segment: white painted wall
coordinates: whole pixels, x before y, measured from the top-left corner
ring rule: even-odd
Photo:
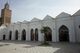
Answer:
[[[79,42],[80,42],[80,27],[79,29],[80,21],[80,16],[78,15],[79,16],[74,16],[74,26],[75,24],[74,28],[75,26],[75,31],[76,35],[75,33],[76,37],[75,35],[76,38],[76,41]]]
[[[58,15],[58,18],[52,19],[51,17],[48,16],[46,16],[45,19],[42,20],[39,20],[35,18],[36,20],[33,19],[32,21],[29,22],[18,22],[14,24],[14,23],[7,26],[7,28],[3,30],[0,31],[0,40],[2,40],[3,39],[3,34],[6,34],[6,40],[9,40],[9,33],[10,33],[10,31],[12,31],[12,40],[15,40],[15,31],[18,30],[18,40],[21,40],[21,37],[22,37],[22,31],[24,29],[26,30],[26,41],[31,41],[31,34],[30,33],[31,33],[31,29],[34,29],[35,32],[36,27],[38,29],[38,41],[43,41],[45,39],[43,38],[43,34],[41,33],[41,31],[40,31],[43,26],[47,26],[50,27],[52,31],[52,42],[59,42],[59,29],[62,25],[65,25],[69,29],[69,40],[70,42],[76,42],[77,41],[77,42],[80,42],[80,28],[79,28],[79,25],[80,25],[80,16],[76,16],[74,17],[74,16],[71,16],[69,17],[69,16],[68,17],[62,17],[62,16],[60,16],[60,19]],[[46,17],[47,17],[47,18]],[[48,17],[49,17],[49,18]],[[61,17],[62,17],[62,18]]]

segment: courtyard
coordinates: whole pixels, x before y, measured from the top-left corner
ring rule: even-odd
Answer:
[[[41,44],[41,42],[35,42],[21,41],[0,41],[0,53],[80,53],[80,43],[73,43],[63,42],[59,43],[61,42],[57,43],[51,43],[50,42],[51,46],[37,46]]]

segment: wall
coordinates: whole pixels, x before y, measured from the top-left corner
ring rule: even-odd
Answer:
[[[80,42],[80,16],[74,16],[73,15],[74,19],[75,31],[76,35],[75,33],[76,37],[76,41],[79,42]]]
[[[73,18],[71,17],[66,17],[62,18],[58,19],[60,18],[56,18],[56,30],[57,34],[56,32],[57,36],[57,40],[59,43],[59,28],[63,25],[65,25],[69,30],[69,41],[71,42],[75,42],[75,34],[74,29]]]

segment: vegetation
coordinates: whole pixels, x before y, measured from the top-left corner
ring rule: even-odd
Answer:
[[[40,45],[43,45],[48,46],[49,44],[46,40],[46,36],[49,31],[50,28],[46,26],[47,27],[42,27],[41,29],[41,33],[44,33],[44,42]]]

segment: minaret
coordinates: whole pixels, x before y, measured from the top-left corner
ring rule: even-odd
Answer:
[[[7,9],[9,9],[9,5],[8,2],[6,3],[4,8]]]
[[[3,24],[7,25],[11,23],[11,10],[10,10],[8,2],[4,5],[4,7],[1,11],[2,24]]]

